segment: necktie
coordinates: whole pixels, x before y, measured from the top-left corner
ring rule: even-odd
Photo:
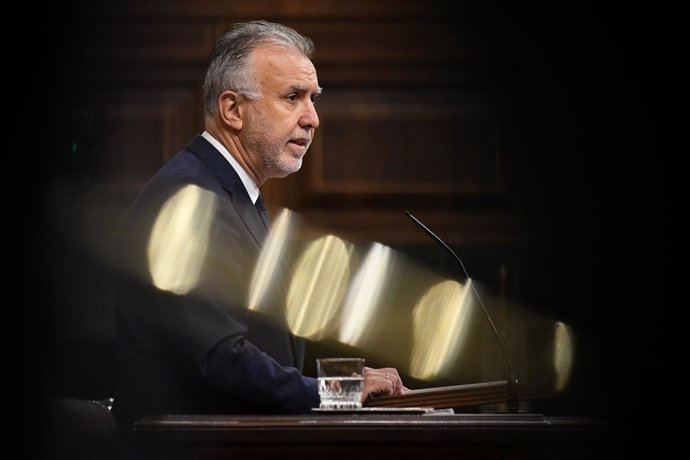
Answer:
[[[256,202],[255,206],[267,230],[268,230],[269,226],[269,218],[268,211],[261,194],[260,193]]]

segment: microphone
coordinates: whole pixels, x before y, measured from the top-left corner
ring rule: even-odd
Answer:
[[[471,284],[475,295],[483,311],[485,317],[488,321],[494,334],[498,340],[504,359],[507,377],[507,404],[509,413],[518,413],[519,409],[518,390],[517,392],[518,381],[513,371],[507,348],[490,315],[476,289],[474,283]],[[404,211],[407,216],[420,228],[428,235],[451,254],[457,262],[462,272],[469,281],[470,277],[463,263],[457,254],[439,237],[435,234],[408,211]]]

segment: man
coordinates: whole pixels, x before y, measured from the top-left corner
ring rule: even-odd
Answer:
[[[291,334],[283,321],[247,310],[245,303],[253,267],[267,233],[267,224],[254,204],[261,199],[259,188],[268,178],[284,177],[299,170],[319,123],[314,103],[321,92],[311,57],[315,49],[311,40],[284,26],[261,20],[238,24],[220,38],[212,54],[205,81],[205,130],[156,173],[137,199],[126,222],[125,242],[129,264],[118,300],[116,317],[118,334],[119,382],[113,409],[126,453],[132,450],[134,422],[148,415],[175,413],[213,414],[272,413],[304,413],[319,405],[317,380],[302,374],[304,342]],[[395,368],[366,369],[363,400],[371,393],[402,393],[402,383]]]

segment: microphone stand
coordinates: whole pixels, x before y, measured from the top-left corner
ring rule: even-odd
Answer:
[[[473,291],[483,311],[485,317],[488,321],[494,334],[498,341],[503,354],[507,377],[507,411],[514,414],[519,412],[518,381],[516,375],[514,374],[507,348],[502,338],[476,289],[474,283],[471,283]],[[449,252],[457,262],[465,277],[469,280],[470,277],[464,265],[459,257],[442,239],[435,234],[408,211],[404,211],[409,218],[428,235]]]

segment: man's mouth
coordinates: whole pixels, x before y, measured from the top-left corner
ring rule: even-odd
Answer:
[[[295,144],[301,147],[305,147],[309,145],[309,139],[307,138],[294,138],[296,139],[291,139],[289,142],[293,144]]]

